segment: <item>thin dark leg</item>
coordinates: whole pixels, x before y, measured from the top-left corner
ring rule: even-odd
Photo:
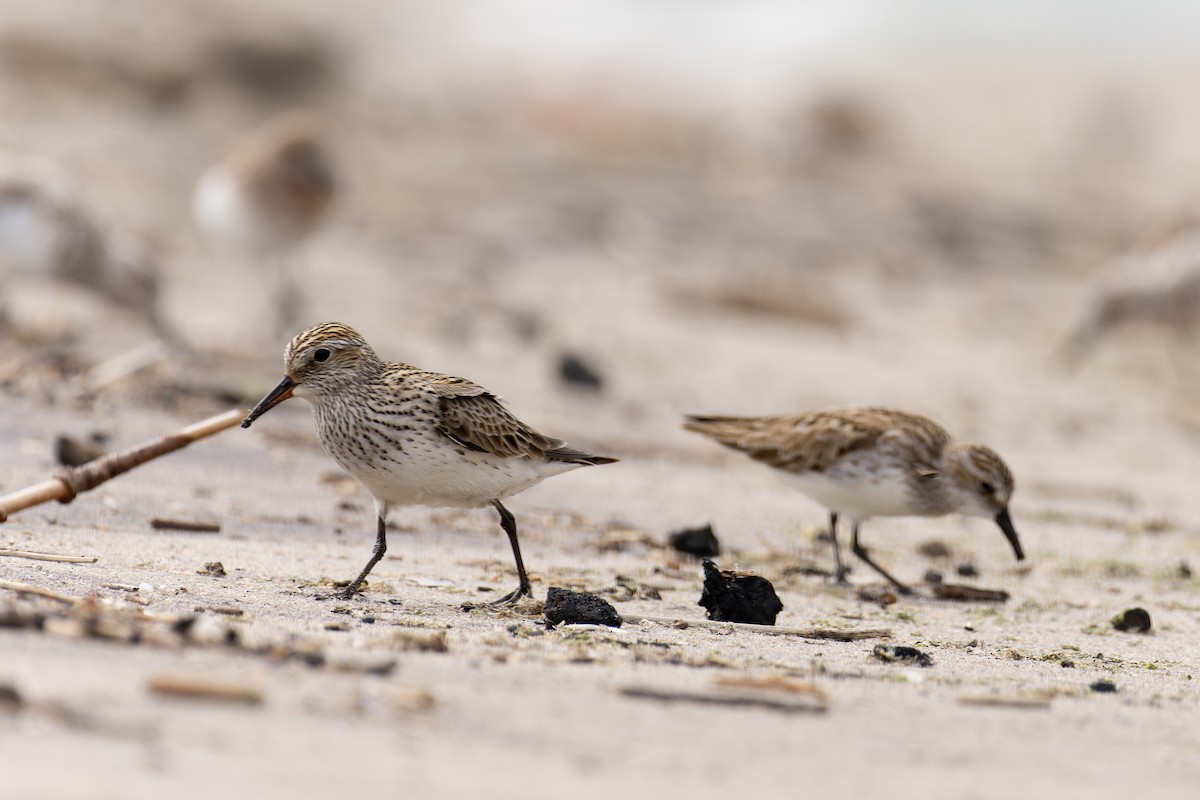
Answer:
[[[829,535],[833,550],[835,565],[834,579],[837,583],[842,584],[848,583],[846,576],[850,570],[844,564],[842,560],[836,531],[837,525],[838,515],[836,511],[830,511]]]
[[[877,564],[871,560],[866,549],[862,547],[859,541],[859,526],[856,522],[853,527],[852,542],[852,549],[855,555],[861,559],[889,581],[896,589],[900,594],[907,595],[912,593],[911,588],[899,581]]]
[[[357,594],[362,583],[377,563],[382,559],[386,552],[386,524],[383,517],[379,515],[377,525],[377,537],[371,558],[357,577],[346,587],[341,596],[346,600]]]
[[[513,515],[497,500],[493,500],[492,504],[498,511],[502,527],[509,539],[513,553],[518,574],[519,584],[517,589],[489,605],[500,605],[514,603],[522,597],[528,597],[532,596],[531,584],[525,569],[518,542],[516,521]]]

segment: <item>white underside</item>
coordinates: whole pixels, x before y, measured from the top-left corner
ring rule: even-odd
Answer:
[[[43,276],[53,274],[57,267],[56,263],[64,248],[64,232],[43,214],[29,204],[21,203],[0,204],[0,268],[19,274]]]
[[[401,457],[384,468],[343,464],[377,500],[392,506],[422,505],[440,507],[480,507],[528,489],[548,477],[577,468],[579,464],[550,463],[526,459],[501,459],[483,454],[465,463],[454,451],[445,458],[437,458],[430,452],[423,453],[419,463]]]
[[[785,473],[781,475],[785,483],[798,489],[818,503],[854,521],[861,521],[878,516],[906,516],[915,514],[905,474],[895,466],[872,469],[856,469],[854,464],[830,473],[812,472],[799,474]]]
[[[246,203],[244,194],[240,192],[236,183],[226,170],[216,167],[207,171],[200,180],[193,198],[193,213],[197,226],[210,242],[221,249],[250,256],[264,256],[273,253],[285,244],[270,224],[260,216],[250,204]]]

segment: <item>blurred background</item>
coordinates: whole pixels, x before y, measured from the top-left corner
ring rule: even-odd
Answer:
[[[196,775],[170,789],[273,775],[276,763],[324,788],[386,764],[389,787],[488,783],[489,794],[577,773],[596,796],[627,775],[652,788],[761,776],[793,788],[799,768],[813,786],[868,786],[857,794],[926,792],[931,768],[961,796],[1013,796],[1032,777],[1068,796],[1085,779],[1105,797],[1172,780],[1195,786],[1195,567],[1200,561],[1200,372],[1194,350],[1200,313],[1200,47],[1200,4],[1184,0],[967,3],[948,0],[341,0],[44,0],[0,0],[0,384],[5,492],[45,478],[54,434],[74,435],[67,462],[257,400],[279,381],[285,343],[306,325],[331,319],[355,326],[383,357],[477,380],[535,428],[622,463],[540,484],[512,504],[539,588],[667,581],[671,612],[699,616],[690,582],[699,572],[658,547],[669,532],[711,523],[722,540],[721,564],[753,569],[777,582],[788,603],[784,624],[888,625],[904,641],[934,649],[939,666],[926,684],[870,660],[870,646],[718,641],[699,631],[578,666],[573,639],[517,637],[516,625],[458,611],[459,600],[510,567],[508,550],[489,513],[408,510],[394,516],[391,576],[353,628],[311,597],[318,578],[361,565],[370,539],[369,501],[318,453],[306,403],[286,403],[248,432],[235,431],[66,507],[50,506],[6,528],[9,545],[102,555],[93,571],[7,564],[8,573],[79,594],[147,588],[155,613],[233,606],[257,632],[374,646],[399,624],[450,628],[451,655],[404,655],[401,679],[438,697],[428,726],[380,724],[379,681],[230,660],[214,651],[76,649],[54,636],[23,639],[12,658],[22,694],[77,702],[82,727],[112,717],[148,744],[135,752],[100,748],[87,770],[61,771],[62,729],[20,727],[0,754],[56,770],[7,770],[16,777],[88,775],[87,791],[148,776]],[[895,518],[867,526],[871,551],[907,581],[952,562],[925,547],[931,540],[1015,600],[994,609],[923,600],[886,610],[826,583],[825,511],[749,460],[680,429],[682,413],[768,414],[860,404],[893,406],[933,417],[959,437],[992,445],[1017,476],[1012,515],[1030,558],[1021,571],[988,520]],[[721,714],[613,701],[619,675],[700,682],[715,670],[808,676],[808,664],[838,705],[818,726]],[[271,685],[271,708],[219,717],[160,710],[135,676],[202,657]],[[949,698],[967,687],[1046,691],[1055,713],[967,710]],[[144,523],[158,512],[223,520],[222,536],[162,535]],[[1119,637],[1106,620],[1134,601],[1153,611],[1156,635]],[[1099,700],[1087,683],[1112,674],[1122,694]]]
[[[307,324],[332,318],[358,327],[384,356],[475,379],[504,395],[537,426],[623,456],[710,452],[677,430],[680,412],[764,413],[865,402],[920,410],[1007,453],[1017,473],[1072,474],[1084,464],[1118,481],[1138,465],[1163,465],[1159,439],[1200,434],[1188,395],[1190,301],[1175,303],[1169,327],[1149,300],[1140,305],[1142,324],[1098,335],[1126,306],[1102,299],[1188,230],[1200,163],[1195,4],[1162,0],[1136,6],[1070,0],[974,8],[943,0],[566,2],[158,2],[49,2],[0,4],[0,255],[5,353],[0,358],[0,383],[13,394],[111,411],[148,403],[189,413],[254,400],[275,382],[285,341]],[[237,201],[237,176],[271,161],[271,125],[300,108],[308,116],[299,179],[276,181]],[[283,222],[257,217],[241,203],[280,204]],[[223,169],[205,198],[196,192],[206,171]],[[1118,444],[1128,444],[1119,464],[1100,460]]]

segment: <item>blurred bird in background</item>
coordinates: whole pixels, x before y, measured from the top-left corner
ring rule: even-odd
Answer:
[[[193,196],[193,215],[198,229],[218,251],[249,260],[269,261],[277,329],[289,332],[300,323],[304,304],[290,258],[298,247],[310,237],[326,215],[335,194],[334,169],[317,120],[310,112],[292,111],[277,115],[244,137],[227,157],[204,171]]]

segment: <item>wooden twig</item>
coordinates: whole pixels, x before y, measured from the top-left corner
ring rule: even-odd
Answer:
[[[0,548],[0,557],[11,557],[45,561],[72,563],[94,563],[98,560],[97,557],[80,556],[72,556]]]
[[[202,700],[213,700],[254,705],[260,705],[263,701],[263,692],[255,686],[236,679],[230,679],[218,676],[196,673],[194,674],[162,674],[151,676],[148,681],[148,689],[154,694],[182,698]]]
[[[188,426],[170,435],[159,437],[121,451],[106,455],[77,467],[62,469],[51,479],[0,498],[0,523],[12,513],[53,500],[68,504],[80,493],[90,490],[103,483],[146,462],[187,446],[193,442],[234,426],[244,418],[245,411],[233,410]]]
[[[21,594],[38,596],[70,604],[76,604],[82,602],[82,598],[64,594],[33,585],[15,581],[0,579],[0,589],[6,589]]]
[[[156,530],[164,530],[205,533],[219,533],[221,529],[220,522],[190,520],[159,517],[151,517],[150,526]]]
[[[668,626],[687,627],[697,627],[721,630],[740,630],[775,635],[793,636],[810,639],[845,641],[852,641],[868,639],[884,639],[893,637],[893,630],[889,628],[870,628],[850,629],[828,628],[801,628],[760,625],[755,624],[655,616],[623,615],[623,621],[628,622],[646,621]]]
[[[802,693],[765,690],[753,687],[715,686],[711,691],[701,691],[664,687],[630,685],[617,688],[619,693],[627,697],[649,699],[667,702],[689,702],[710,705],[721,705],[739,707],[756,707],[791,713],[825,713],[828,709],[828,704],[823,692],[817,689]]]
[[[957,702],[966,705],[1021,708],[1030,709],[1045,709],[1051,707],[1051,698],[1045,694],[1031,693],[1009,695],[974,693],[966,693],[960,695],[956,698]]]

